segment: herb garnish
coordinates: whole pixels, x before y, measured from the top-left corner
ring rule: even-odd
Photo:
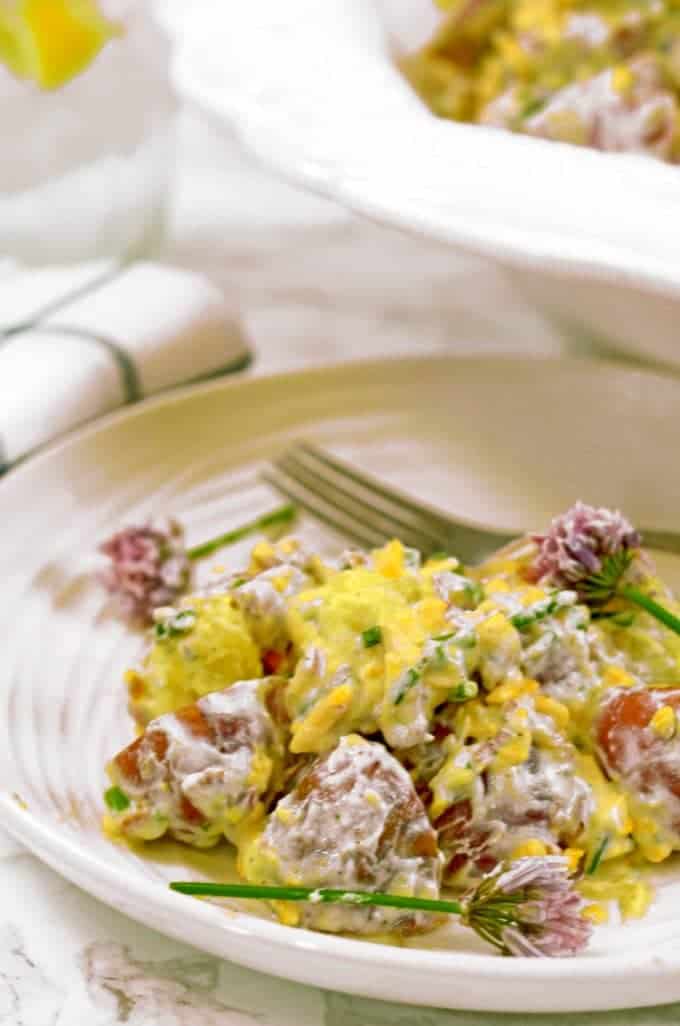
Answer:
[[[173,638],[188,632],[195,626],[197,614],[195,610],[189,608],[180,611],[166,619],[160,621],[155,625],[154,632],[157,639],[162,640]]]
[[[410,690],[414,687],[421,677],[421,671],[414,667],[410,667],[404,676],[394,700],[394,705],[400,705]]]
[[[519,630],[523,630],[541,621],[556,612],[563,604],[554,596],[553,598],[538,604],[531,610],[525,613],[519,613],[510,617],[510,622]]]
[[[476,607],[484,600],[484,591],[482,586],[478,582],[472,581],[468,581],[463,589],[463,593],[467,601]]]
[[[597,870],[599,866],[610,841],[610,836],[605,836],[599,846],[586,870],[586,875],[593,875]]]
[[[111,786],[104,794],[104,798],[107,805],[112,812],[124,812],[130,805],[130,800],[126,794],[117,786]]]
[[[464,680],[459,683],[449,691],[448,696],[449,701],[455,703],[462,703],[470,700],[474,698],[478,695],[479,688],[476,682],[472,680]]]
[[[381,627],[376,625],[364,630],[361,635],[362,641],[365,648],[370,648],[379,645],[382,641],[382,631]]]
[[[537,957],[574,955],[586,947],[592,927],[581,914],[583,903],[576,893],[564,858],[551,856],[521,858],[512,863],[501,864],[484,878],[473,891],[458,899],[440,900],[370,891],[323,888],[266,886],[246,884],[224,884],[195,881],[170,883],[170,889],[184,894],[207,897],[233,897],[272,901],[298,901],[316,904],[337,903],[353,906],[373,906],[417,910],[438,914],[459,915],[463,924],[506,955],[532,956]]]

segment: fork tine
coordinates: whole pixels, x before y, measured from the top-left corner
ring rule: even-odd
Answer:
[[[393,510],[398,510],[401,516],[407,515],[413,518],[411,522],[412,529],[431,534],[439,540],[435,548],[442,549],[456,555],[466,563],[477,563],[488,557],[490,553],[516,539],[519,532],[503,532],[485,528],[479,528],[447,516],[425,503],[416,502],[400,490],[386,485],[330,454],[314,443],[303,441],[297,445],[311,459],[316,460],[315,467],[321,464],[331,468],[337,475],[364,489],[365,493],[377,496]]]
[[[396,488],[387,486],[375,478],[364,473],[313,443],[304,440],[297,443],[298,448],[320,463],[330,468],[338,474],[390,503],[395,504],[403,511],[407,510],[418,518],[426,518],[439,527],[449,529],[454,523],[450,518],[425,504],[415,501],[405,493]]]
[[[294,446],[283,454],[276,463],[285,473],[303,483],[326,501],[342,511],[359,523],[370,528],[379,530],[385,539],[397,536],[407,543],[427,553],[442,548],[442,536],[413,522],[414,518],[400,513],[399,508],[389,504],[366,489],[351,483],[321,462],[314,460]]]
[[[282,492],[344,535],[365,546],[375,546],[396,535],[426,554],[439,548],[456,555],[467,564],[479,563],[496,550],[517,539],[521,532],[505,532],[472,525],[448,516],[428,504],[415,501],[401,490],[384,484],[311,442],[304,440],[297,443],[280,458],[278,472],[261,475]],[[646,548],[680,555],[680,533],[641,529]]]
[[[385,539],[380,533],[363,528],[336,508],[321,499],[314,493],[276,467],[268,467],[261,471],[261,478],[278,491],[285,495],[302,508],[352,541],[366,548],[376,547],[383,543]]]

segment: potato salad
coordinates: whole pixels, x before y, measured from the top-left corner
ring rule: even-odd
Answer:
[[[130,710],[139,734],[108,766],[106,829],[120,840],[151,841],[166,836],[205,850],[225,839],[236,848],[239,874],[250,884],[362,889],[429,898],[469,891],[497,867],[530,857],[562,857],[584,902],[584,913],[592,922],[643,915],[653,894],[643,867],[665,861],[680,847],[680,637],[671,626],[680,608],[655,571],[633,526],[620,514],[578,503],[540,535],[520,539],[479,567],[463,566],[452,553],[422,554],[394,539],[373,552],[349,550],[333,558],[309,551],[295,537],[255,544],[248,567],[156,609],[143,656],[126,675]],[[441,920],[434,914],[389,908],[283,902],[272,905],[282,922],[331,932],[404,935],[434,929]]]

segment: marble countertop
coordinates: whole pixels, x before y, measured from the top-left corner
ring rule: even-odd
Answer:
[[[207,272],[223,289],[240,314],[257,356],[250,373],[261,373],[326,361],[448,350],[473,353],[506,351],[561,354],[566,342],[529,307],[495,268],[437,246],[362,222],[346,212],[274,181],[255,167],[198,115],[183,113],[180,123],[179,172],[166,258]],[[308,1026],[525,1026],[526,1017],[433,1011],[364,1000],[270,978],[224,962],[144,928],[76,889],[0,832],[0,1026]],[[533,1026],[669,1026],[680,1021],[680,1005],[669,1008],[605,1015],[532,1018]]]

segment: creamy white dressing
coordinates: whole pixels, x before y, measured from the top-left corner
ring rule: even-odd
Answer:
[[[481,821],[498,820],[504,825],[503,834],[493,851],[498,859],[506,857],[525,839],[539,837],[551,845],[572,841],[585,830],[596,805],[588,782],[577,776],[573,762],[562,752],[556,754],[534,747],[527,761],[503,771],[488,774],[483,796],[475,808],[475,818]]]
[[[434,836],[423,807],[405,770],[383,746],[351,736],[343,739],[328,756],[314,764],[312,771],[318,785],[300,799],[298,790],[284,797],[269,817],[260,844],[269,865],[276,865],[275,878],[280,882],[296,881],[304,886],[392,891],[437,898],[442,861],[438,855],[415,855],[409,852],[414,839],[424,834]],[[373,932],[396,927],[405,919],[413,920],[413,914],[391,909],[305,906],[303,924],[331,931]],[[422,927],[427,921],[420,913],[415,917]]]
[[[115,763],[112,768],[114,775],[118,773],[120,786],[132,801],[132,806],[120,815],[122,832],[137,836],[160,836],[166,832],[176,838],[201,847],[211,846],[224,834],[230,836],[233,827],[252,810],[269,786],[272,772],[283,755],[283,741],[263,702],[267,684],[262,681],[243,681],[226,690],[205,695],[195,705],[215,731],[215,740],[194,731],[189,722],[170,713],[149,723],[141,748],[138,763],[139,781],[120,776]],[[148,735],[163,735],[166,749],[160,760]],[[200,815],[188,815],[182,801],[186,798]],[[255,763],[258,754],[270,764],[262,763],[259,774]]]
[[[615,71],[608,69],[585,81],[572,84],[560,90],[551,97],[542,109],[524,122],[523,131],[535,135],[559,140],[581,142],[605,151],[649,153],[665,159],[669,158],[678,105],[674,97],[648,76],[640,79],[636,87],[628,94],[615,87]],[[644,65],[639,63],[630,67],[633,75],[644,75]],[[576,124],[583,138],[573,138]]]
[[[568,39],[577,39],[594,48],[606,45],[612,30],[605,20],[595,13],[571,13],[567,19],[564,29],[564,37]]]
[[[594,634],[588,629],[579,629],[557,618],[536,627],[533,632],[534,640],[529,635],[521,659],[522,671],[526,676],[539,681],[544,687],[546,693],[560,700],[572,700],[576,697],[583,698],[598,685],[602,667],[598,662],[592,648]]]
[[[449,604],[470,591],[473,582],[464,576],[451,570],[443,570],[433,574],[432,579],[435,594],[444,601]]]

